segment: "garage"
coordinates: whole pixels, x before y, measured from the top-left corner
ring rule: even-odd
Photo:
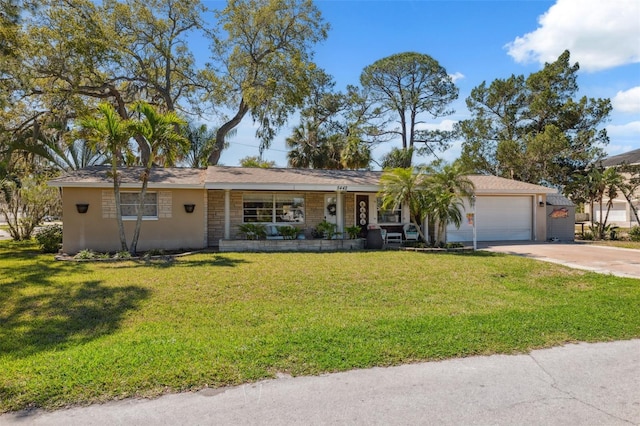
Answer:
[[[476,202],[476,225],[477,241],[532,241],[533,231],[533,196],[478,196]],[[447,241],[454,242],[473,241],[473,224],[472,209],[467,205],[462,224],[458,230],[454,225],[449,225],[447,229]]]

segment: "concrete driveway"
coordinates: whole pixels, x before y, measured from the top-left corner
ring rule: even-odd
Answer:
[[[570,267],[623,277],[640,278],[640,250],[618,248],[601,246],[585,243],[524,243],[500,242],[498,243],[482,243],[477,246],[481,249],[498,253],[504,253],[528,257],[540,260],[564,265]]]

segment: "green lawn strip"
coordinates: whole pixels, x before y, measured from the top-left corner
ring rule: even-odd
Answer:
[[[296,253],[268,254],[198,254],[171,262],[111,262],[79,263],[51,261],[51,256],[35,254],[31,245],[2,244],[0,253],[0,412],[36,406],[50,408],[135,396],[154,396],[168,392],[238,384],[274,376],[278,371],[298,375],[492,353],[518,353],[571,341],[602,341],[640,337],[640,281],[572,270],[528,259],[484,253],[462,255],[404,252]]]
[[[590,244],[621,248],[634,249],[640,250],[640,241],[606,240],[601,240],[599,241],[595,241],[588,243]]]

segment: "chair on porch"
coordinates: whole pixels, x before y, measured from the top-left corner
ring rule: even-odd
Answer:
[[[419,237],[419,233],[418,230],[415,225],[411,223],[408,223],[403,226],[403,230],[405,238],[405,240],[410,241],[418,241]]]

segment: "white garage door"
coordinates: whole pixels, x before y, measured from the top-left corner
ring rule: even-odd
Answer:
[[[532,214],[532,206],[533,198],[529,196],[518,196],[488,197],[478,196],[476,203],[476,225],[477,241],[516,241],[531,240],[533,223]],[[473,226],[466,214],[473,211],[468,206],[463,217],[463,222],[458,230],[452,224],[447,227],[447,242],[473,241]]]
[[[628,222],[626,213],[627,203],[618,203],[614,202],[612,207],[607,218],[607,223],[612,224],[623,225]],[[599,204],[597,204],[594,209],[594,215],[596,221],[600,221],[600,213]],[[606,211],[607,209],[606,205],[603,205],[603,220],[607,213]]]

